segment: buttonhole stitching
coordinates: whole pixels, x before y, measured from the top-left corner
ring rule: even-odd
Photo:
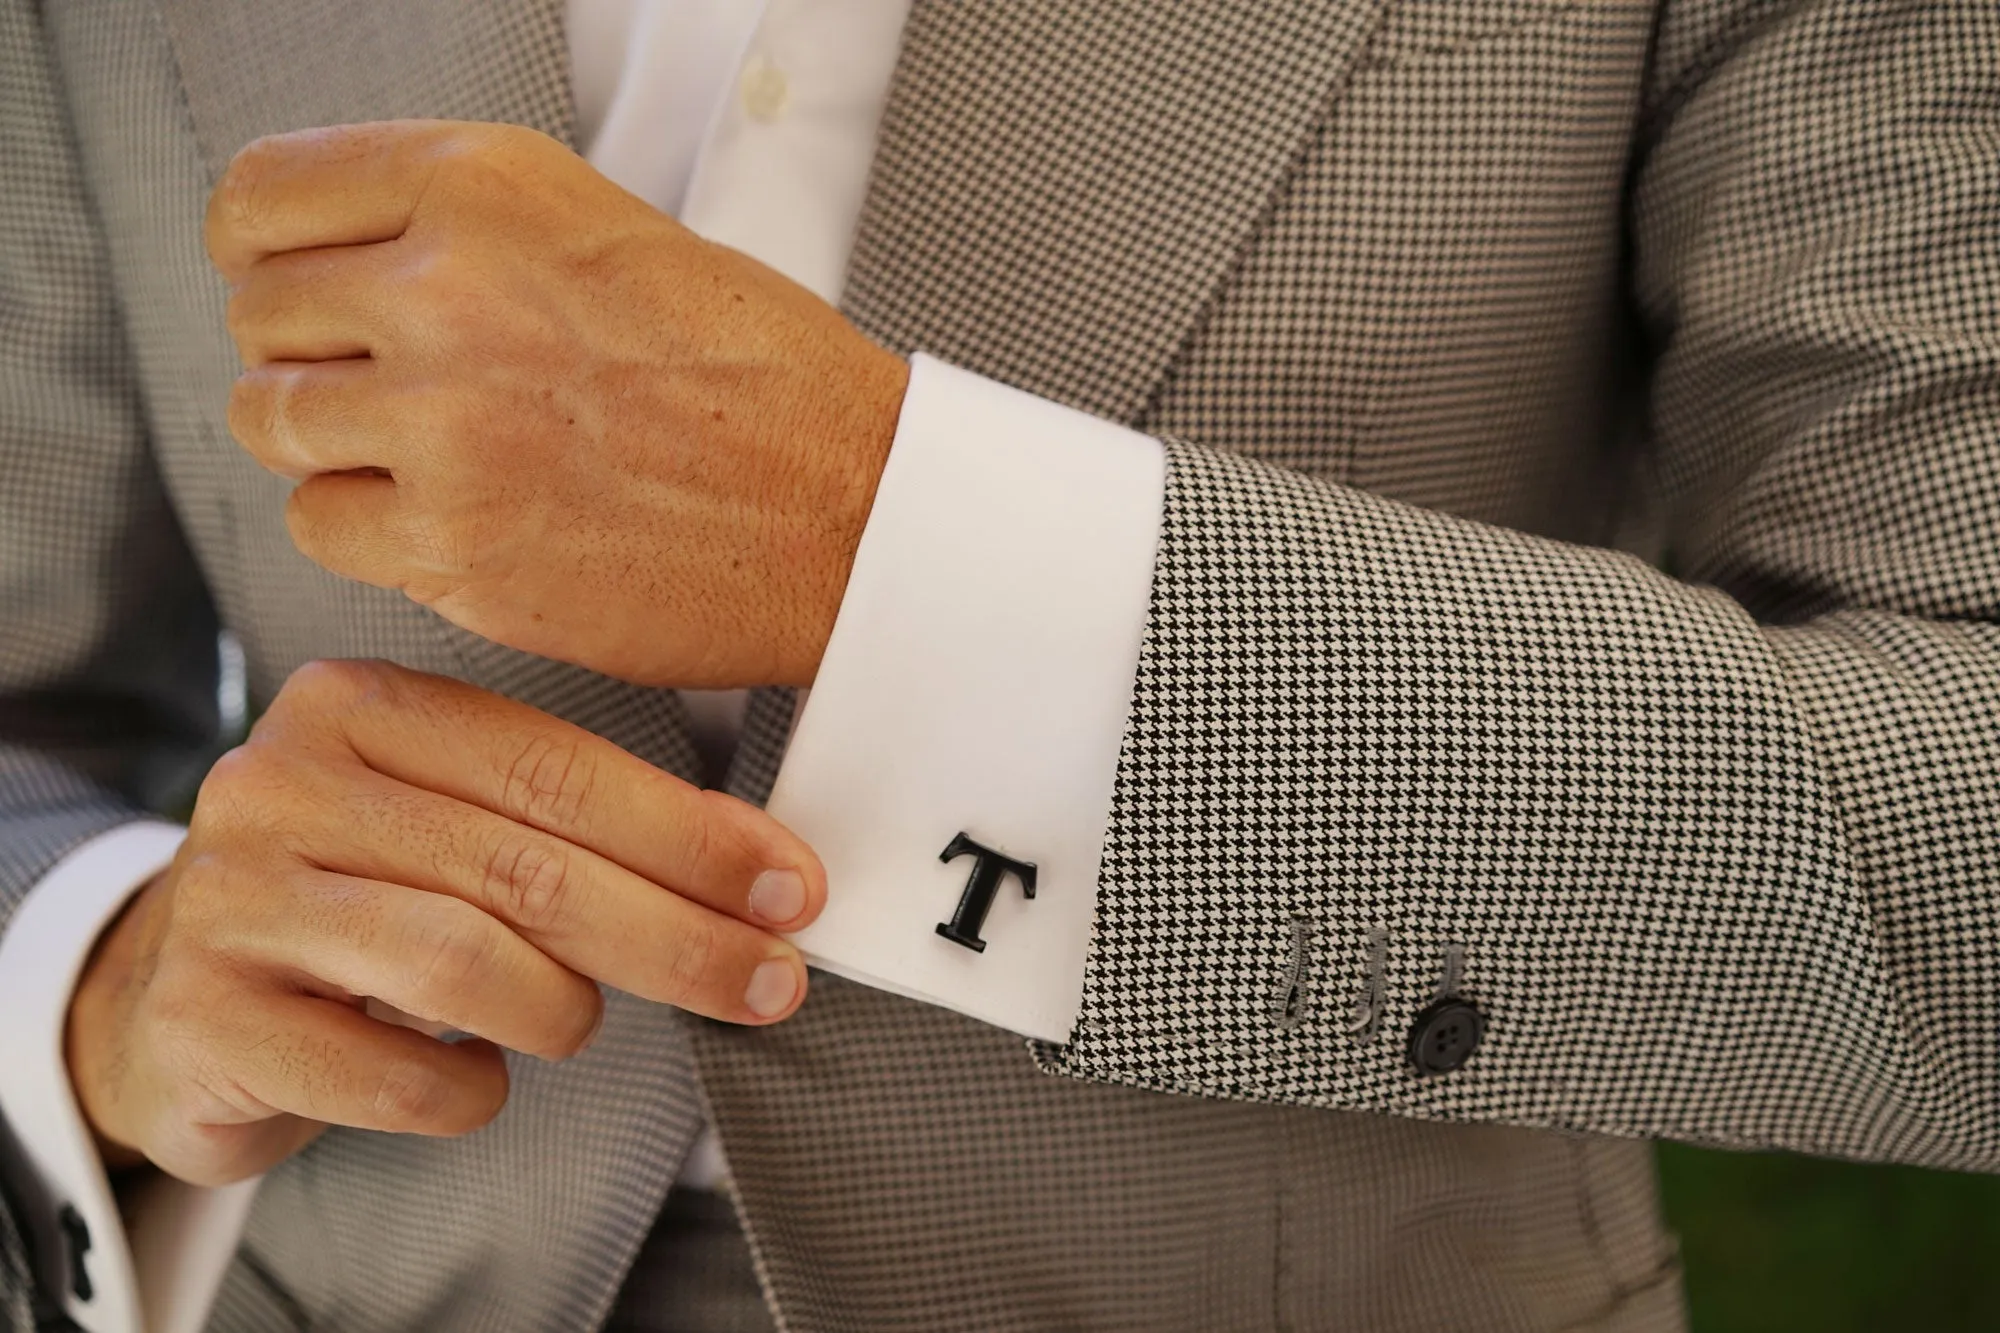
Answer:
[[[1280,1030],[1295,1030],[1304,1023],[1311,956],[1311,922],[1305,916],[1294,916],[1290,922],[1291,936],[1290,953],[1281,990],[1278,1023]]]
[[[1386,969],[1388,930],[1378,927],[1370,930],[1367,937],[1367,972],[1347,1025],[1347,1034],[1357,1045],[1372,1042],[1379,1032],[1386,991]]]
[[[1284,1031],[1295,1031],[1306,1024],[1306,1001],[1312,997],[1312,919],[1308,917],[1292,917],[1292,950],[1284,968],[1284,979],[1278,988],[1278,1027]]]

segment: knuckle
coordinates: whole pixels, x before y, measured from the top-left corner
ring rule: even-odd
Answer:
[[[575,737],[544,730],[528,741],[513,757],[504,778],[504,796],[509,812],[531,823],[567,828],[573,825],[588,804],[595,781],[595,763]]]
[[[235,907],[236,881],[223,857],[213,850],[204,850],[190,856],[181,866],[173,884],[172,915],[167,941],[174,944],[182,943],[191,929],[198,937],[217,921],[228,919]]]
[[[689,845],[701,864],[718,867],[743,868],[757,864],[765,853],[760,851],[756,834],[757,821],[768,818],[736,797],[719,790],[703,790],[695,818],[687,831]]]
[[[162,1067],[169,1072],[168,1100],[176,1120],[198,1120],[210,1106],[216,1088],[230,1088],[236,1081],[215,1035],[209,1028],[184,1025],[171,1029],[161,1028],[159,1039],[162,1047],[155,1053]]]
[[[225,419],[227,428],[232,437],[255,453],[258,447],[272,436],[272,403],[268,383],[262,378],[245,373],[234,382],[227,402]],[[232,326],[231,332],[241,342],[241,334]]]
[[[429,310],[448,308],[454,304],[453,298],[465,281],[465,268],[450,247],[431,246],[411,254],[402,272],[404,296],[407,306]]]
[[[291,834],[314,823],[323,803],[338,797],[319,767],[325,762],[297,731],[282,725],[261,728],[242,744],[224,753],[209,769],[197,794],[191,825],[205,837],[195,845],[254,831],[267,846],[285,848],[297,845]]]
[[[483,544],[477,531],[474,516],[454,507],[429,510],[405,530],[403,543],[411,565],[417,570],[426,572],[451,587],[461,586],[464,579],[482,567]]]
[[[701,997],[709,988],[709,970],[717,945],[715,927],[705,922],[689,922],[668,937],[663,953],[660,1000],[684,1007]]]
[[[314,714],[343,711],[363,706],[379,698],[392,688],[395,670],[387,663],[368,659],[320,659],[305,663],[294,671],[281,691],[280,700],[295,707],[302,706]]]
[[[226,1053],[227,1044],[202,1006],[180,1005],[170,1010],[156,1009],[140,1039],[145,1043],[145,1063],[160,1076],[160,1085],[171,1116],[178,1121],[197,1121],[214,1115],[218,1099],[247,1106],[249,1097],[229,1095],[240,1086]]]
[[[518,173],[509,169],[509,148],[519,137],[507,126],[498,123],[469,125],[441,139],[431,150],[441,183],[450,188],[472,191],[477,199],[490,200],[518,193],[522,185]]]
[[[463,123],[448,127],[428,144],[424,150],[440,170],[451,170],[472,161],[476,161],[492,142],[498,126],[484,123]]]
[[[713,866],[717,854],[719,837],[715,826],[717,810],[710,793],[704,792],[696,804],[695,815],[679,833],[688,862],[696,866]]]
[[[248,741],[225,752],[211,766],[198,789],[191,826],[207,839],[262,827],[267,813],[280,802],[280,794],[290,783],[280,756],[270,746]]]
[[[491,934],[478,928],[477,912],[454,899],[438,898],[432,911],[423,914],[413,928],[405,950],[409,981],[415,995],[422,997],[448,997],[460,994],[490,967],[494,951]]]
[[[284,446],[296,441],[302,412],[310,420],[313,406],[307,381],[269,365],[248,369],[233,383],[226,407],[226,425],[232,437],[265,466],[297,478],[307,474],[295,464],[287,466]]]
[[[544,839],[511,834],[497,840],[486,860],[484,875],[484,894],[504,918],[523,929],[539,933],[557,933],[572,920],[575,877],[572,858]]]
[[[411,255],[403,269],[401,308],[412,346],[430,345],[435,350],[458,347],[482,341],[495,314],[487,297],[489,279],[455,247],[431,244]]]
[[[531,127],[507,122],[480,122],[468,127],[467,134],[470,140],[488,151],[532,150],[536,147],[556,142],[543,132]]]
[[[156,1132],[164,1136],[182,1135],[202,1122],[204,1111],[212,1110],[215,1100],[207,1091],[208,1081],[220,1078],[212,1058],[203,1056],[199,1061],[191,1058],[172,1068],[170,1079],[160,1090],[156,1107]]]
[[[438,1069],[419,1059],[407,1058],[392,1061],[376,1073],[370,1099],[371,1110],[385,1123],[397,1126],[425,1126],[440,1119],[453,1102],[452,1082]]]
[[[160,1066],[178,1074],[185,1074],[212,1061],[208,1048],[212,1028],[207,1005],[197,1002],[181,987],[156,984],[149,989],[144,1005],[141,1029],[145,1043]]]
[[[263,749],[248,742],[231,748],[215,759],[203,779],[197,795],[198,803],[221,798],[265,785],[269,761]]]
[[[267,219],[270,206],[270,181],[286,153],[281,136],[271,135],[253,140],[234,155],[217,184],[212,198],[211,217],[219,228],[253,231]]]
[[[317,659],[305,663],[294,670],[283,686],[280,697],[287,702],[305,702],[318,705],[338,704],[358,693],[363,686],[361,665],[351,660],[341,659]]]

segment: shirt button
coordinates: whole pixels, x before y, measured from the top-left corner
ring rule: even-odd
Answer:
[[[760,55],[751,59],[744,69],[740,83],[740,97],[745,112],[753,119],[763,123],[772,123],[783,114],[789,99],[789,84],[782,71]]]
[[[1408,1051],[1409,1059],[1419,1074],[1433,1075],[1451,1072],[1463,1066],[1480,1042],[1485,1021],[1480,1011],[1464,999],[1449,997],[1437,1001],[1420,1013],[1412,1024]]]

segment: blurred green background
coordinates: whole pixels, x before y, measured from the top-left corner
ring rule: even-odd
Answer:
[[[2000,1330],[2000,1178],[1759,1154],[1733,1154],[1662,1143],[1659,1158],[1667,1221],[1681,1236],[1693,1333],[1878,1333],[1955,1333],[1959,1330]]]

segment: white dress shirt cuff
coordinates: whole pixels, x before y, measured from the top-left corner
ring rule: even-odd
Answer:
[[[51,1204],[73,1206],[88,1227],[91,1244],[84,1261],[94,1292],[89,1302],[69,1299],[68,1313],[88,1333],[181,1333],[200,1328],[237,1241],[256,1182],[217,1191],[200,1190],[163,1177],[145,1182],[137,1197],[127,1200],[128,1232],[68,1078],[63,1038],[71,995],[97,938],[137,890],[169,864],[185,834],[181,827],[154,821],[139,821],[105,832],[66,855],[30,892],[0,937],[0,1082],[0,1109]],[[39,1235],[54,1219],[28,1219]]]
[[[831,639],[769,800],[769,810],[814,846],[829,871],[829,902],[821,918],[795,938],[816,966],[1041,1039],[1067,1041],[1078,1009],[1114,779],[1146,619],[1164,495],[1164,449],[1149,437],[917,355],[891,451]],[[1032,889],[1006,874],[975,931],[980,951],[940,934],[966,894],[975,856],[940,857],[958,834],[1034,869]]]

